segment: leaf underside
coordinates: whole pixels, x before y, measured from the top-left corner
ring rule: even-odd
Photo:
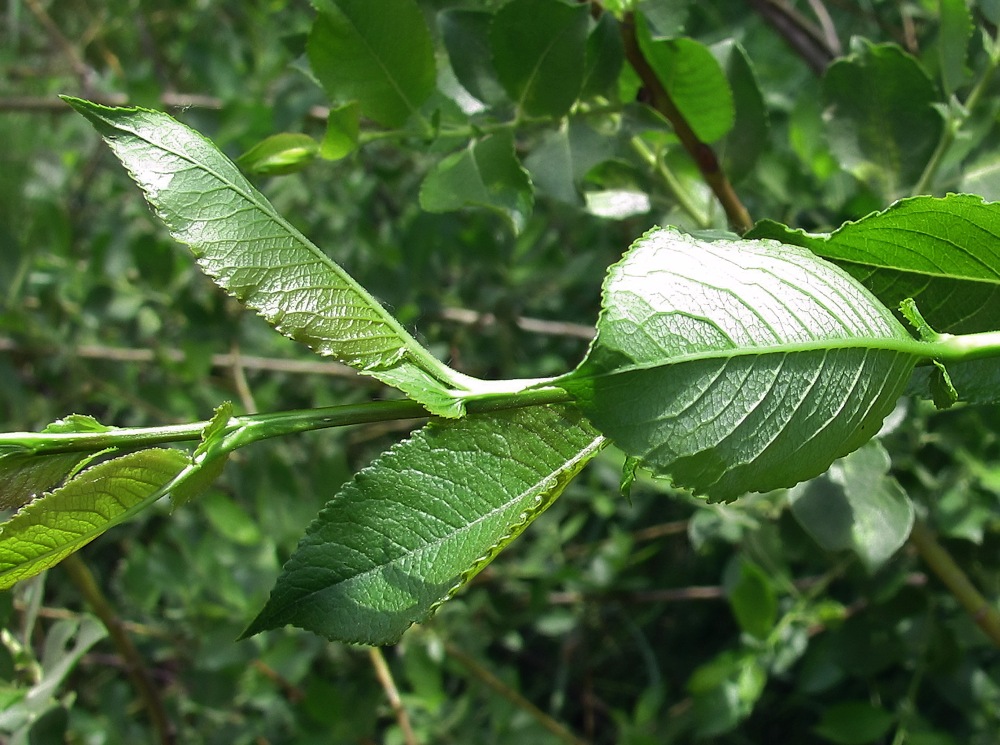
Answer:
[[[654,229],[639,239],[607,276],[597,338],[582,366],[559,382],[575,396],[591,421],[617,445],[656,473],[670,476],[675,484],[719,500],[792,485],[823,472],[834,459],[854,450],[874,435],[902,391],[920,355],[917,344],[891,313],[846,273],[806,251],[768,241],[701,241],[674,230]]]
[[[328,504],[312,524],[285,568],[265,607],[243,636],[290,624],[342,641],[382,645],[396,641],[411,624],[421,621],[476,574],[551,504],[564,488],[605,443],[573,406],[550,406],[470,416],[455,422],[433,422],[365,468]]]
[[[462,412],[448,388],[461,388],[453,379],[453,372],[430,355],[395,319],[342,269],[286,221],[209,140],[165,114],[139,108],[111,108],[68,97],[64,100],[90,120],[142,189],[148,201],[175,239],[190,246],[202,268],[218,285],[256,311],[282,333],[344,363],[400,389],[439,415],[456,416]]]

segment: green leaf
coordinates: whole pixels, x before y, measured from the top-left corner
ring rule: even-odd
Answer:
[[[282,333],[401,390],[442,416],[460,415],[461,405],[448,390],[465,386],[460,376],[429,355],[367,291],[285,220],[210,141],[165,114],[139,108],[110,108],[77,99],[64,99],[91,121],[129,171],[175,239],[190,246],[203,270],[220,286],[257,312]]]
[[[972,333],[1000,328],[1000,203],[989,203],[974,195],[950,195],[944,198],[922,196],[899,201],[887,209],[846,224],[830,234],[813,234],[792,230],[772,221],[761,221],[746,236],[753,238],[769,238],[804,247],[846,269],[885,304],[894,309],[906,298],[914,299],[927,322],[941,333]]]
[[[741,629],[757,639],[765,640],[774,628],[778,612],[778,602],[776,593],[771,579],[761,567],[747,560],[739,561],[737,577],[733,583],[727,583],[727,596],[734,615]]]
[[[167,493],[188,475],[199,471],[185,454],[174,449],[149,449],[119,457],[88,468],[63,486],[33,501],[0,526],[0,589],[5,589],[50,567]]]
[[[495,69],[503,86],[524,115],[557,118],[565,115],[577,99],[583,83],[589,12],[586,4],[568,4],[559,0],[511,0],[497,12],[490,30],[490,41]]]
[[[537,193],[552,197],[568,204],[583,206],[584,202],[580,187],[592,167],[615,156],[615,141],[595,130],[579,117],[569,117],[559,128],[546,132],[524,160],[524,166],[531,175],[531,183]]]
[[[970,11],[965,0],[940,0],[940,26],[938,42],[938,50],[941,69],[941,78],[946,96],[951,96],[961,87],[968,77],[969,73],[966,63],[968,48],[974,28]]]
[[[639,239],[621,262],[612,267],[606,280],[597,337],[581,367],[555,382],[573,394],[595,426],[628,454],[639,458],[654,472],[670,476],[675,484],[720,500],[734,498],[744,493],[786,487],[824,472],[833,460],[854,450],[872,437],[904,388],[914,366],[923,356],[921,343],[913,339],[888,310],[843,271],[804,250],[764,241],[702,241],[672,229],[654,229]]]
[[[321,157],[327,160],[338,160],[357,150],[360,128],[359,123],[360,109],[356,102],[331,109],[328,116],[327,126],[319,153]]]
[[[889,472],[891,465],[888,453],[878,441],[871,441],[861,448],[834,463],[826,474],[794,488],[789,495],[792,513],[806,532],[825,550],[834,552],[848,550],[855,552],[869,571],[875,571],[889,559],[908,539],[914,520],[914,507],[901,486]]]
[[[502,132],[470,143],[466,148],[443,159],[428,174],[421,186],[420,201],[422,208],[430,212],[446,212],[471,207],[483,207],[498,213],[507,219],[515,232],[520,232],[524,227],[533,207],[533,195],[530,180],[515,156],[513,138],[509,132]]]
[[[691,38],[653,39],[641,14],[637,19],[637,35],[643,55],[672,100],[695,134],[702,142],[711,143],[724,137],[733,127],[735,112],[732,90],[719,63],[707,47]]]
[[[845,701],[832,705],[824,710],[820,723],[815,727],[815,732],[826,740],[841,745],[866,745],[878,741],[887,734],[895,721],[895,717],[890,713],[865,701]]]
[[[597,96],[613,97],[610,93],[616,85],[624,62],[624,46],[621,35],[620,25],[612,13],[603,13],[587,37],[586,52],[582,90],[582,97]]]
[[[297,133],[280,133],[269,137],[258,143],[237,159],[237,163],[245,172],[266,175],[283,175],[299,171],[315,159],[320,149],[319,144],[310,136]]]
[[[337,640],[370,644],[394,643],[411,624],[421,621],[475,575],[551,504],[575,475],[605,444],[573,407],[552,406],[473,415],[455,422],[432,423],[364,469],[328,504],[312,524],[287,565],[268,602],[243,636],[290,623]]]
[[[844,168],[888,198],[902,197],[918,179],[941,135],[943,123],[941,117],[931,106],[938,100],[933,85],[917,61],[897,46],[890,44],[874,45],[859,39],[851,56],[837,60],[827,70],[823,83],[826,130],[831,149]]]
[[[454,72],[459,82],[471,95],[486,104],[496,105],[506,100],[506,94],[498,79],[493,63],[489,37],[489,31],[494,14],[484,11],[461,8],[453,8],[441,12],[438,17],[443,40]]]
[[[313,0],[319,12],[307,42],[307,54],[313,72],[333,101],[339,104],[357,101],[363,115],[386,127],[400,127],[416,114],[435,88],[436,75],[433,42],[422,13],[414,0]]]
[[[766,108],[755,73],[746,52],[740,44],[732,39],[713,47],[713,51],[721,60],[733,94],[734,124],[720,149],[724,169],[730,181],[736,184],[752,172],[760,155],[768,145],[769,126]]]

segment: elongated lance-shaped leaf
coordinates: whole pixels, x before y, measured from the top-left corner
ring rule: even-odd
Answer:
[[[395,447],[361,472],[323,509],[284,568],[266,606],[243,635],[291,624],[342,641],[380,645],[395,642],[410,625],[428,618],[434,609],[466,583],[545,510],[605,442],[574,407],[565,405],[519,409],[467,417],[458,422],[433,422]]]
[[[654,229],[639,239],[606,279],[597,336],[582,366],[558,382],[575,396],[594,425],[626,452],[657,473],[671,476],[675,484],[720,500],[791,485],[823,472],[834,459],[855,449],[873,436],[901,393],[916,362],[923,358],[923,343],[914,340],[889,311],[847,273],[804,250],[767,241],[701,241],[675,230]]]
[[[180,484],[200,471],[184,453],[171,449],[149,449],[125,455],[96,465],[82,472],[61,487],[33,501],[0,526],[0,590],[49,568]]]
[[[769,238],[804,247],[846,269],[889,307],[896,309],[905,298],[913,298],[929,324],[938,332],[969,333],[994,330],[1000,326],[1000,203],[990,203],[975,195],[950,195],[944,198],[922,196],[901,200],[885,210],[845,224],[831,233],[808,233],[766,220],[757,224],[747,236],[753,238]]]
[[[449,392],[449,388],[464,388],[462,377],[437,360],[403,329],[394,318],[350,276],[276,212],[270,204],[209,140],[163,113],[137,108],[109,108],[70,97],[64,100],[90,120],[128,170],[175,239],[190,246],[203,270],[221,287],[253,309],[284,334],[398,388],[442,416],[458,416],[462,406]]]

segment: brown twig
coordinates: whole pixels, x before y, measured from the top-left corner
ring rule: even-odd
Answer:
[[[715,153],[710,146],[699,139],[668,93],[655,72],[642,53],[636,33],[635,19],[633,13],[626,13],[621,26],[626,58],[638,75],[651,98],[651,105],[669,121],[682,144],[699,169],[704,179],[725,211],[731,227],[741,235],[752,227],[752,219],[731,185]]]
[[[815,74],[820,75],[840,52],[839,42],[834,33],[831,40],[831,29],[818,27],[785,2],[778,0],[748,0],[755,10],[808,65]],[[829,20],[828,13],[824,19]],[[824,14],[826,8],[821,7]]]
[[[102,591],[89,568],[77,554],[72,554],[62,561],[61,565],[85,600],[107,629],[112,641],[125,663],[125,669],[135,688],[157,733],[157,741],[162,745],[173,745],[176,741],[176,734],[172,723],[167,716],[163,703],[142,658],[113,607]]]
[[[377,677],[385,693],[403,734],[404,742],[408,745],[420,745],[410,723],[408,715],[403,705],[391,673],[380,648],[376,647],[368,647],[368,653]]]

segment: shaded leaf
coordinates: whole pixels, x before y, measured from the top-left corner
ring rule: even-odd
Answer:
[[[713,52],[720,58],[733,94],[734,124],[720,149],[723,167],[731,182],[737,183],[751,173],[760,155],[768,145],[769,124],[766,107],[752,65],[743,47],[735,40],[729,40],[713,47]]]
[[[514,154],[514,143],[510,133],[502,132],[470,143],[466,148],[443,159],[427,176],[421,186],[420,205],[429,212],[445,212],[470,207],[484,207],[505,216],[516,233],[523,229],[533,205],[533,195],[530,181]]]
[[[844,168],[888,198],[901,197],[918,179],[940,137],[943,125],[941,117],[931,106],[938,100],[933,85],[918,61],[894,44],[875,45],[858,39],[850,56],[835,61],[827,70],[823,83],[826,131],[832,151]]]
[[[951,96],[968,78],[969,73],[966,63],[968,48],[974,28],[971,14],[965,0],[940,0],[940,28],[938,40],[938,50],[941,69],[941,77],[945,94]]]
[[[825,740],[840,745],[865,745],[877,741],[889,732],[896,719],[889,711],[865,701],[843,701],[832,705],[825,709],[815,732]]]
[[[297,133],[280,133],[271,136],[258,143],[236,160],[237,164],[246,172],[267,175],[281,175],[297,172],[314,160],[319,152],[319,145],[311,136]]]
[[[423,15],[414,0],[314,0],[318,15],[308,38],[307,52],[311,68],[331,99],[342,104],[357,100],[363,115],[386,127],[400,127],[419,110],[435,88],[435,68],[433,43]]]
[[[774,627],[778,612],[778,599],[771,579],[761,567],[747,560],[741,560],[738,565],[738,573],[734,581],[727,584],[727,596],[734,615],[742,630],[758,639],[766,639]]]
[[[441,12],[438,17],[443,40],[456,78],[467,91],[483,103],[495,105],[507,99],[506,94],[498,79],[492,60],[489,31],[494,14],[484,11],[462,8],[452,8]]]
[[[455,374],[425,351],[367,291],[275,211],[272,206],[210,141],[163,113],[137,108],[110,108],[68,97],[66,101],[91,121],[129,171],[175,239],[190,246],[203,270],[220,286],[253,309],[284,334],[402,390],[440,415],[455,416],[462,410],[448,389],[464,387]]]
[[[318,515],[286,566],[265,608],[243,635],[292,624],[337,640],[371,644],[394,643],[411,624],[425,620],[435,608],[465,584],[545,510],[605,442],[574,408],[565,406],[522,409],[468,417],[455,422],[431,423],[359,473]]]
[[[0,588],[7,588],[50,567],[165,494],[177,484],[180,475],[198,472],[186,455],[174,449],[151,449],[129,454],[92,466],[61,487],[33,501],[0,526]]]
[[[802,527],[827,551],[853,550],[871,572],[878,569],[903,545],[909,536],[914,520],[914,507],[897,480],[889,474],[890,458],[884,447],[877,441],[871,441],[861,448],[832,464],[828,472],[813,480],[795,487],[789,495],[792,512]]]
[[[609,96],[609,90],[616,86],[624,61],[624,47],[619,23],[612,13],[603,13],[587,37],[582,96]]]
[[[490,30],[490,41],[495,69],[503,86],[525,115],[560,117],[566,114],[579,95],[583,82],[589,12],[585,4],[568,4],[559,0],[511,0],[497,12]]]
[[[720,139],[733,128],[735,114],[733,95],[723,70],[709,49],[691,38],[653,39],[643,17],[639,15],[636,32],[643,55],[655,72],[658,79],[699,140],[710,143]]]
[[[855,449],[876,434],[922,355],[921,346],[880,303],[843,271],[803,250],[765,241],[702,241],[672,229],[654,229],[639,239],[606,278],[597,337],[580,368],[558,381],[575,397],[595,426],[628,454],[642,459],[646,468],[671,477],[674,483],[719,500],[791,485],[825,471],[834,459]]]

